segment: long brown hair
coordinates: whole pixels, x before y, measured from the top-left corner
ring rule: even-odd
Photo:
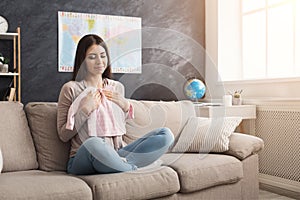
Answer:
[[[102,75],[102,77],[103,79],[112,77],[111,70],[111,66],[109,52],[107,46],[102,38],[97,35],[93,34],[89,34],[84,36],[83,36],[78,43],[76,51],[75,58],[73,74],[72,80],[76,81],[75,80],[78,74],[80,67],[82,67],[86,70],[85,60],[86,56],[86,51],[87,53],[88,48],[95,44],[98,45],[102,46],[105,49],[107,58],[107,66],[105,70]]]

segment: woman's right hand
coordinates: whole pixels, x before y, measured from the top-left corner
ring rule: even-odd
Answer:
[[[79,106],[82,111],[89,116],[92,112],[100,106],[101,102],[101,94],[99,90],[95,90],[97,91],[90,91],[81,101]]]

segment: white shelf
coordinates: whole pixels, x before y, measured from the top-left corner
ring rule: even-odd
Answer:
[[[13,38],[18,36],[18,33],[0,33],[0,39],[5,39],[9,40],[13,39]]]
[[[225,107],[223,106],[205,106],[201,107],[199,106],[195,106],[197,116],[204,117],[242,117],[242,119],[255,119],[256,117],[256,106],[254,105],[234,105],[232,106]]]
[[[19,74],[20,73],[15,73],[9,72],[7,73],[0,73],[0,76],[18,76]]]

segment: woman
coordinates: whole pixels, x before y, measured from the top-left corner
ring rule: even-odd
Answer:
[[[110,59],[108,49],[103,40],[97,35],[92,34],[82,37],[78,44],[75,57],[75,63],[72,81],[67,82],[62,88],[59,96],[58,105],[57,122],[59,138],[65,142],[71,140],[71,145],[70,156],[68,164],[67,172],[73,174],[83,174],[112,173],[136,170],[141,167],[147,166],[155,161],[165,153],[173,143],[174,139],[173,135],[168,128],[159,128],[152,131],[141,138],[127,145],[122,140],[122,135],[126,134],[125,123],[125,119],[133,119],[133,109],[128,100],[124,98],[124,88],[121,83],[110,79],[111,73]]]

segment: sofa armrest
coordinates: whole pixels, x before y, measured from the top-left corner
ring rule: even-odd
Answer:
[[[264,143],[262,139],[255,136],[250,135],[246,134],[238,133],[232,133],[229,139],[229,150],[223,153],[234,156],[239,159],[242,160],[249,156],[257,153],[264,148]]]

